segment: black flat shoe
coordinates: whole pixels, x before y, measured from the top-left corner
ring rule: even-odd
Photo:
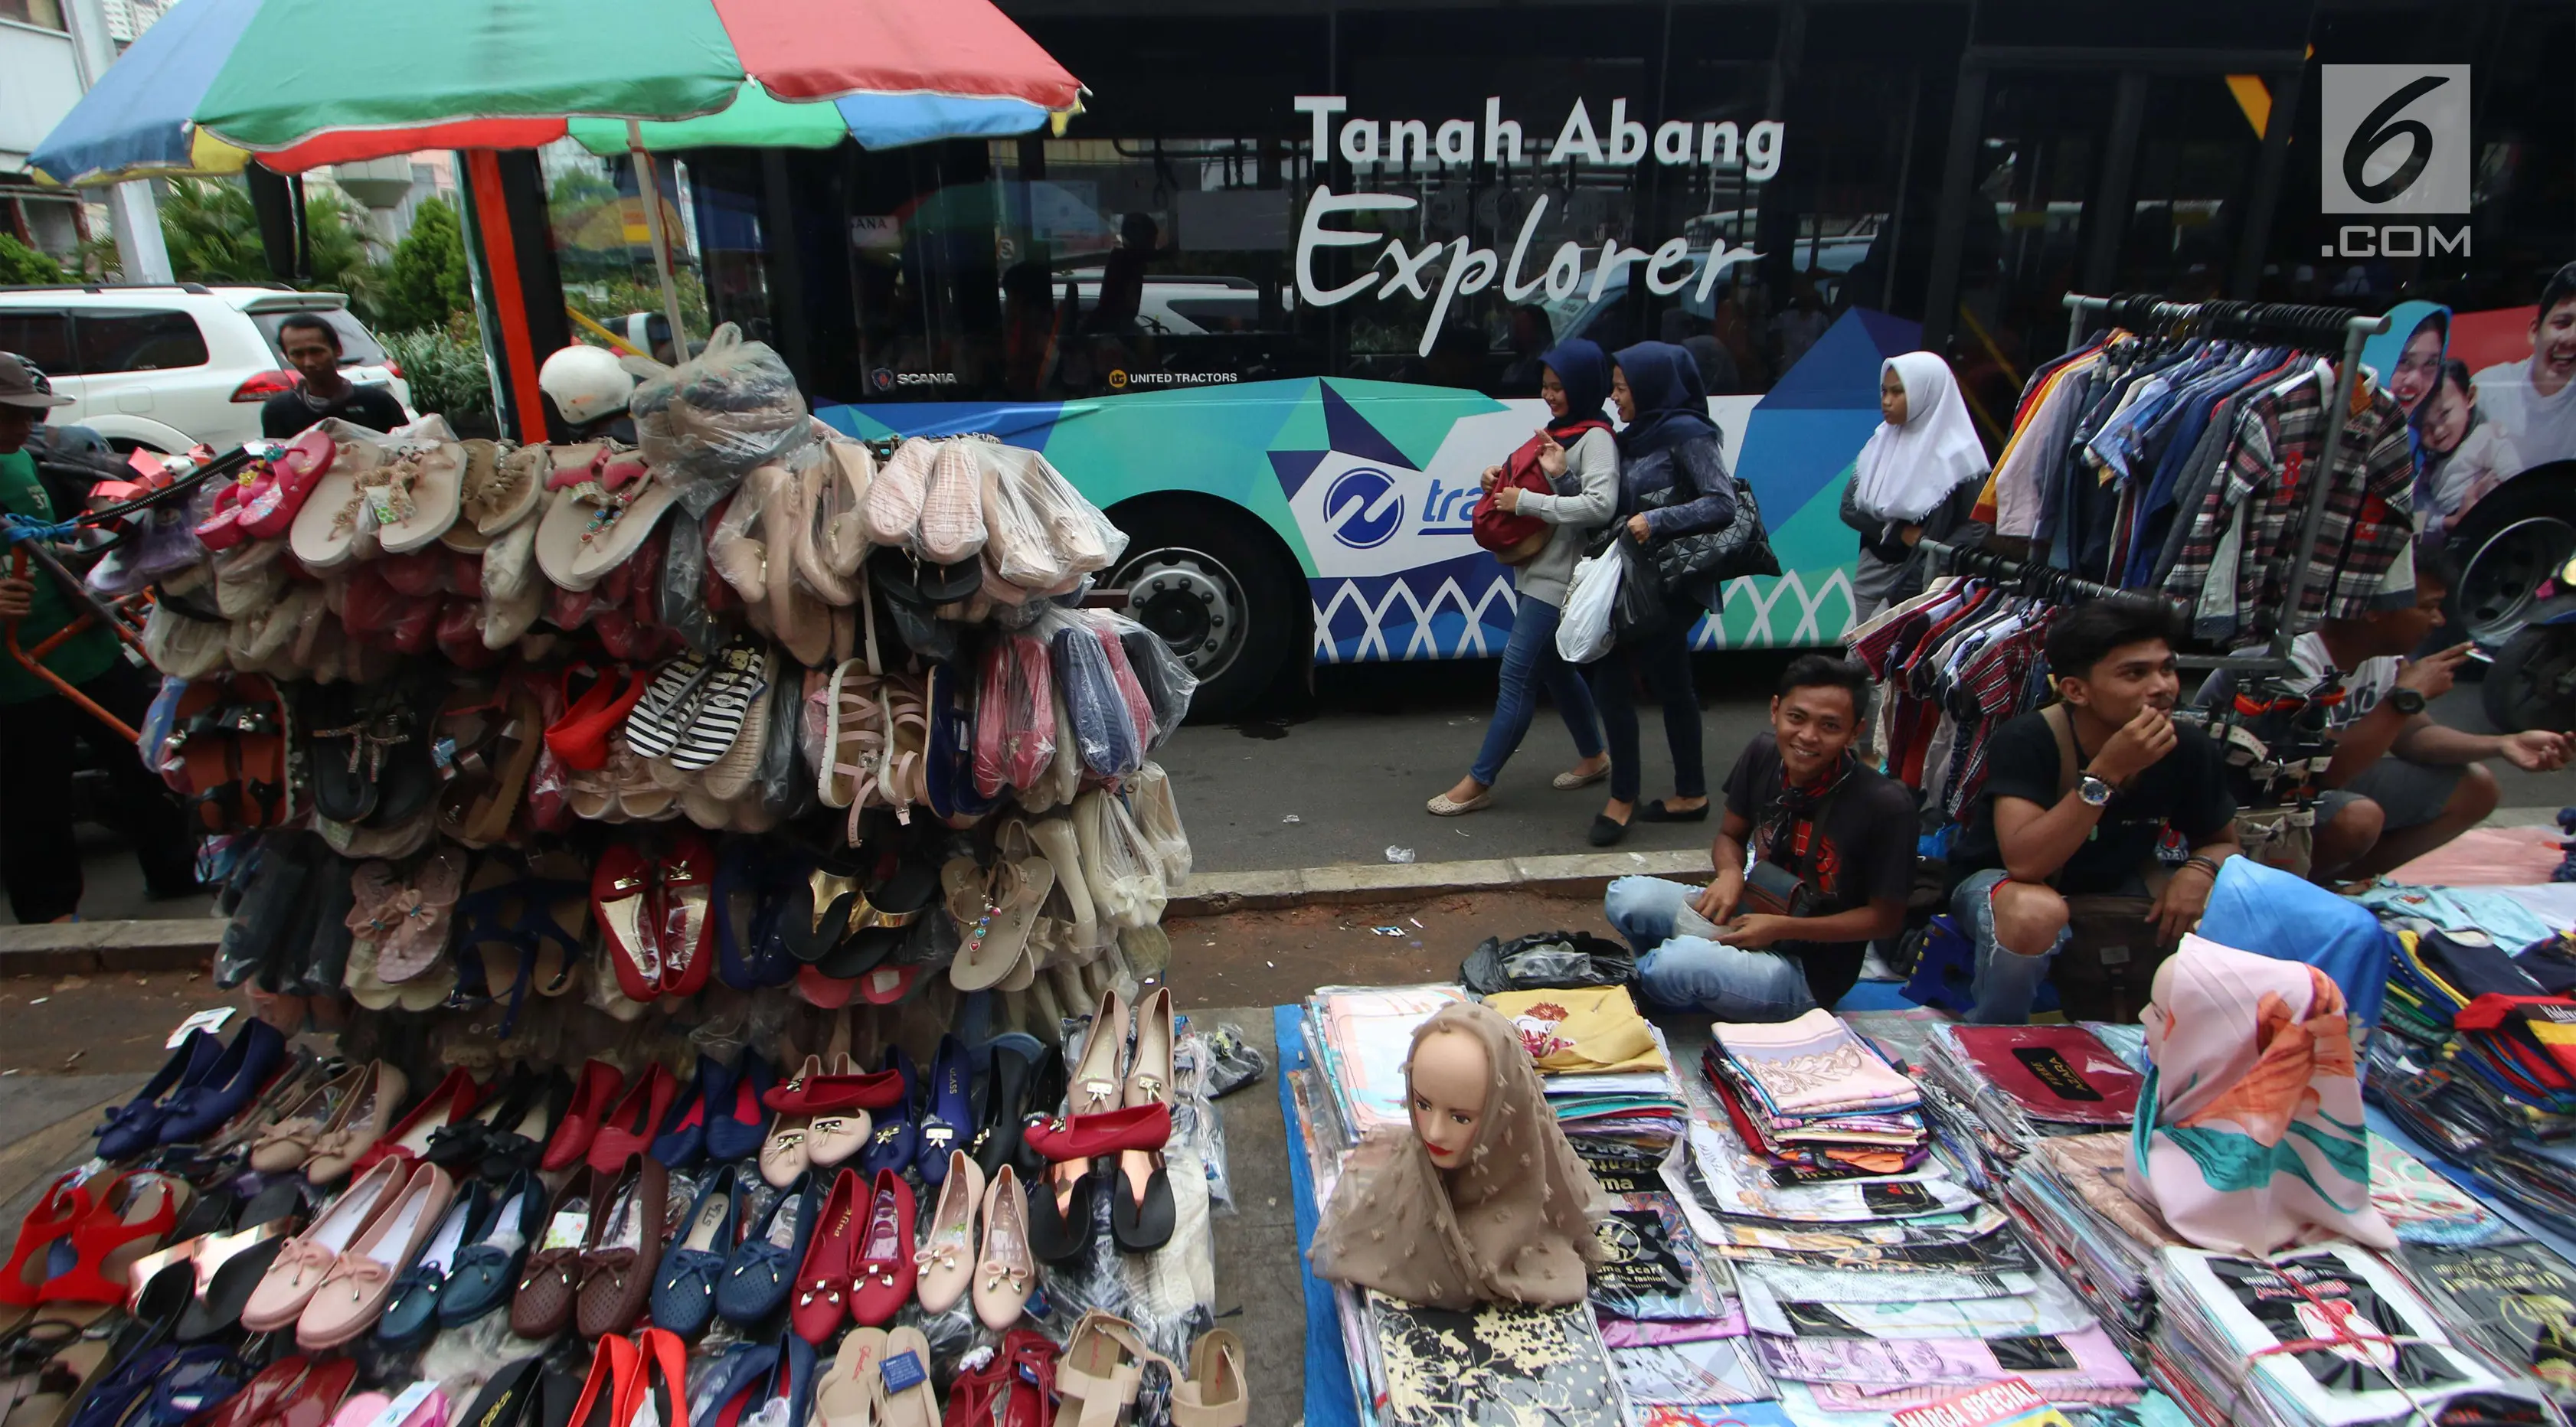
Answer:
[[[984,1088],[984,1103],[974,1132],[964,1148],[989,1180],[1004,1166],[1016,1163],[1021,1150],[1022,1118],[1034,1065],[1016,1048],[996,1045]]]
[[[1651,823],[1699,823],[1707,820],[1711,804],[1704,802],[1698,807],[1687,811],[1677,812],[1670,809],[1663,799],[1639,804],[1633,815],[1633,820]]]
[[[1150,1253],[1167,1245],[1176,1227],[1176,1209],[1162,1152],[1156,1150],[1122,1154],[1111,1202],[1111,1224],[1113,1237],[1121,1249],[1136,1253]],[[1146,1175],[1140,1186],[1137,1177],[1141,1170]]]
[[[1621,841],[1629,829],[1627,824],[1612,819],[1605,814],[1596,814],[1588,834],[1591,845],[1598,847],[1608,847]]]

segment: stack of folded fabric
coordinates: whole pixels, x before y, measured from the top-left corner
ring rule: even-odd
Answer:
[[[2544,942],[2517,956],[2474,934],[2400,931],[2392,961],[2384,1026],[2397,1034],[2374,1042],[2368,1092],[2411,1133],[2450,1156],[2498,1193],[2562,1230],[2576,1231],[2576,1105],[2576,1001],[2549,989],[2564,984],[2556,944]]]
[[[1929,1138],[1917,1086],[1874,1048],[1828,1012],[1818,1009],[1779,1024],[1715,1023],[1704,1063],[1709,1083],[1740,1139],[1763,1155],[1776,1182],[1785,1184],[1895,1175],[1920,1166],[1928,1152]]]
[[[1442,1006],[1467,999],[1465,990],[1457,985],[1421,985],[1397,987],[1320,987],[1306,999],[1304,1030],[1309,1055],[1322,1084],[1322,1106],[1331,1111],[1332,1143],[1345,1150],[1367,1135],[1408,1133],[1411,1122],[1404,1103],[1404,1067],[1415,1028]]]
[[[2156,1256],[2161,1249],[2182,1244],[2155,1209],[2138,1202],[2127,1190],[2123,1166],[2130,1149],[2130,1135],[2124,1132],[2045,1137],[2016,1165],[2005,1185],[2003,1204],[2029,1231],[2030,1241],[2051,1255],[2132,1360],[2141,1358],[2154,1323]]]
[[[2106,1042],[2104,1032],[2120,1028],[2069,1024],[2045,1026],[1937,1026],[1926,1038],[1921,1078],[1968,1108],[1978,1120],[1973,1140],[1997,1178],[2048,1138],[2126,1129],[2135,1117],[2142,1075]]]
[[[1686,1113],[1673,1077],[1671,1056],[1660,1031],[1642,1016],[1625,986],[1501,992],[1488,996],[1485,1003],[1514,1022],[1540,1073],[1547,1103],[1569,1137],[1618,1141],[1654,1149],[1667,1148],[1681,1135]]]
[[[2333,1424],[2442,1422],[2543,1423],[2557,1420],[2538,1383],[2510,1372],[2465,1344],[2390,1263],[2358,1245],[2335,1244],[2278,1255],[2268,1262],[2187,1248],[2164,1249],[2163,1309],[2153,1343],[2150,1377],[2199,1422],[2215,1427],[2245,1424]]]
[[[2568,1305],[2576,1302],[2576,1266],[2541,1242],[2507,1234],[2496,1241],[2465,1244],[2405,1243],[2399,1263],[2448,1327],[2462,1340],[2475,1342],[2509,1366],[2532,1375],[2562,1408],[2576,1408],[2576,1330],[2570,1327]]]

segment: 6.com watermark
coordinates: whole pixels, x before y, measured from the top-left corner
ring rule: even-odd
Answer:
[[[2469,64],[2372,65],[2328,64],[2323,69],[2320,208],[2326,214],[2416,219],[2469,213],[2473,199]],[[2407,221],[2343,223],[2320,253],[2327,258],[2472,257],[2471,226]]]
[[[1238,374],[1230,372],[1158,372],[1146,371],[1132,372],[1122,369],[1112,369],[1105,378],[1111,390],[1126,390],[1132,388],[1187,387],[1236,384],[1240,379]]]

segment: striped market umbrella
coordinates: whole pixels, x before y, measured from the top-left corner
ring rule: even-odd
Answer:
[[[38,149],[30,165],[56,184],[96,184],[157,175],[237,172],[252,153],[279,173],[438,148],[538,147],[574,131],[597,152],[707,144],[826,147],[847,133],[868,147],[1025,132],[1079,112],[1081,85],[987,0],[405,0],[389,4],[326,0],[184,0],[129,49]]]

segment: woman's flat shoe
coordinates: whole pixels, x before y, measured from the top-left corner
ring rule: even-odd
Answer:
[[[1696,808],[1685,811],[1673,811],[1663,799],[1638,804],[1633,820],[1651,823],[1698,823],[1707,821],[1711,804],[1704,802]]]
[[[1090,1162],[1077,1160],[1053,1164],[1046,1175],[1028,1184],[1021,1218],[1026,1249],[1039,1260],[1051,1264],[1071,1263],[1084,1257],[1095,1231],[1094,1202],[1102,1180],[1091,1171]],[[1006,1183],[1017,1186],[1016,1174],[1005,1173],[993,1182],[996,1189]],[[994,1206],[988,1202],[988,1231]]]
[[[1568,791],[1575,790],[1600,782],[1608,776],[1610,769],[1606,761],[1602,767],[1589,773],[1572,770],[1560,772],[1551,779],[1551,786],[1556,789]]]
[[[1027,1201],[1013,1167],[1004,1165],[987,1190],[982,1205],[983,1230],[971,1295],[977,1318],[996,1333],[1009,1328],[1021,1318],[1036,1275],[1026,1210]]]
[[[1597,847],[1611,846],[1622,840],[1629,830],[1629,825],[1612,819],[1605,814],[1596,814],[1589,831],[1588,837],[1591,844]]]
[[[1203,1334],[1191,1345],[1189,1378],[1173,1387],[1170,1400],[1175,1422],[1188,1422],[1194,1427],[1243,1427],[1248,1419],[1248,1391],[1244,1375],[1243,1347],[1237,1335],[1228,1329],[1214,1329]]]
[[[1434,816],[1455,817],[1483,809],[1491,805],[1492,800],[1489,793],[1479,794],[1463,801],[1454,800],[1445,793],[1431,797],[1426,803],[1426,810]]]

